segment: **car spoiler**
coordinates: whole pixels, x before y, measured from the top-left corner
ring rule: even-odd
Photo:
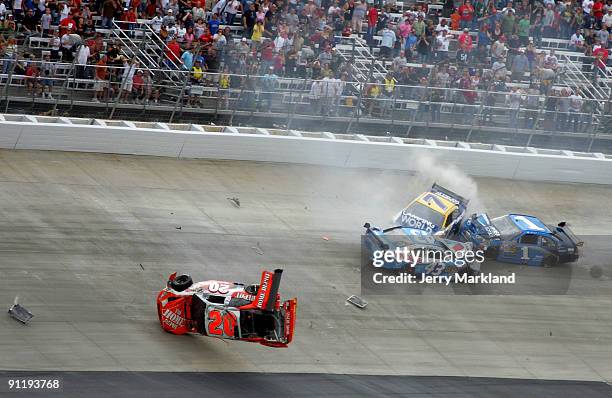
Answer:
[[[434,183],[431,188],[431,192],[439,195],[452,202],[460,207],[467,207],[469,200],[441,186],[436,183]]]
[[[278,292],[281,280],[283,269],[276,269],[274,273],[267,271],[263,271],[260,284],[256,294],[255,305],[256,308],[266,311],[272,311],[275,309],[278,298]]]
[[[555,229],[559,232],[565,234],[575,246],[581,246],[585,243],[577,237],[569,227],[569,225],[564,221],[559,223]]]

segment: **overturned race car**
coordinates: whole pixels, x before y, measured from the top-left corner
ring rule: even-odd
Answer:
[[[169,277],[166,287],[160,291],[157,297],[157,309],[160,323],[163,330],[175,334],[198,334],[225,339],[253,342],[272,347],[286,347],[293,340],[297,302],[296,298],[281,302],[278,292],[283,270],[278,269],[273,272],[263,271],[260,284],[245,285],[241,283],[212,280],[194,283],[189,275],[178,275],[174,273]]]

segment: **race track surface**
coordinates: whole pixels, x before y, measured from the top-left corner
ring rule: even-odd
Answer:
[[[402,172],[335,169],[293,165],[173,159],[92,154],[0,150],[0,303],[8,309],[15,297],[36,316],[27,327],[6,316],[0,316],[0,368],[8,370],[68,370],[276,372],[391,375],[478,376],[528,379],[587,380],[612,382],[612,305],[609,256],[601,250],[602,277],[589,277],[588,267],[575,263],[576,282],[567,296],[444,296],[429,294],[414,296],[372,296],[365,311],[344,303],[349,294],[359,294],[360,234],[364,220],[386,226],[397,211],[436,179],[441,183],[465,185],[475,207],[486,207],[492,216],[511,211],[533,213],[551,222],[569,220],[577,234],[609,234],[612,220],[612,187],[585,185],[565,185],[477,179],[477,194],[471,181],[445,168],[421,177]],[[217,279],[257,283],[262,269],[285,268],[281,290],[283,297],[298,296],[299,302],[295,342],[287,349],[272,349],[252,344],[202,337],[169,335],[159,328],[154,303],[155,295],[172,271],[190,272],[195,280]],[[238,197],[242,206],[236,209],[227,198]]]
[[[263,373],[149,372],[36,372],[26,376],[60,381],[58,391],[44,391],[45,398],[88,398],[129,397],[166,398],[176,395],[193,396],[249,397],[256,398],[282,397],[303,398],[308,397],[343,398],[396,397],[415,398],[448,398],[532,397],[543,398],[576,397],[585,398],[609,398],[612,393],[612,387],[602,382],[584,381],[566,381],[495,378],[417,376],[394,376],[344,375],[311,373],[305,374]],[[25,376],[23,372],[0,372],[0,381]],[[21,397],[25,396],[40,397],[42,393],[19,390],[14,396]],[[8,390],[0,388],[0,392]]]

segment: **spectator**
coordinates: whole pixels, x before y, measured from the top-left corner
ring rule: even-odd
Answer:
[[[172,38],[167,44],[167,47],[165,51],[166,64],[168,68],[172,69],[176,69],[177,65],[181,64],[180,58],[181,52],[180,46],[176,40],[176,38]]]
[[[511,68],[512,80],[516,82],[520,82],[524,78],[524,74],[529,70],[529,60],[528,60],[524,50],[520,49],[518,55],[514,57],[512,63]]]
[[[41,89],[42,97],[52,100],[54,99],[52,95],[52,89],[54,84],[54,80],[56,72],[56,63],[52,62],[51,57],[49,53],[45,53],[41,65],[40,69],[40,73],[42,77],[42,87]]]
[[[422,33],[417,43],[417,51],[419,55],[419,61],[420,63],[424,63],[428,62],[430,55],[430,43],[427,38],[425,33]]]
[[[461,20],[460,25],[461,29],[471,28],[472,24],[472,20],[474,16],[474,8],[472,5],[470,0],[464,0],[464,4],[459,7],[458,12],[461,16]]]
[[[568,124],[568,128],[571,127],[574,132],[578,132],[580,129],[581,120],[582,120],[581,114],[583,106],[583,100],[578,89],[576,89],[569,97],[570,102],[569,106],[570,110]]]
[[[86,43],[79,46],[77,51],[76,68],[77,74],[76,72],[76,77],[80,79],[84,79],[89,78],[87,67],[88,62],[91,52],[89,47]]]
[[[367,6],[365,0],[360,0],[359,4],[355,6],[353,11],[351,20],[352,30],[360,37],[362,33],[362,24],[367,12]]]
[[[557,118],[556,129],[560,131],[564,131],[567,129],[568,125],[567,125],[570,107],[570,101],[568,89],[564,88],[560,91],[560,96],[557,102]]]
[[[266,111],[271,113],[272,102],[273,96],[276,89],[278,77],[274,74],[273,69],[275,69],[271,66],[262,79],[262,91],[259,104],[259,111],[263,110],[262,104],[265,100],[266,104]]]
[[[517,32],[520,42],[521,46],[527,46],[529,43],[530,32],[531,26],[529,16],[530,15],[526,14],[517,22]]]
[[[117,4],[115,0],[105,0],[102,7],[102,27],[106,29],[110,29],[115,15],[118,10]]]
[[[96,66],[94,86],[94,95],[93,102],[105,101],[107,97],[108,83],[108,70],[107,65],[108,57],[104,56],[97,62]]]
[[[381,33],[382,38],[381,45],[381,55],[385,60],[390,58],[397,39],[394,31],[385,26]]]
[[[521,93],[518,87],[513,87],[511,92],[506,96],[506,103],[509,107],[510,111],[509,112],[510,117],[509,124],[509,128],[518,128],[519,109],[521,104]]]
[[[536,84],[531,82],[529,89],[527,90],[526,103],[526,107],[525,128],[530,129],[535,128],[538,120],[538,111],[540,98],[540,94]]]
[[[449,36],[445,30],[442,30],[438,35],[436,39],[437,46],[436,48],[437,54],[437,58],[442,61],[446,60],[448,58],[448,54],[450,42]]]

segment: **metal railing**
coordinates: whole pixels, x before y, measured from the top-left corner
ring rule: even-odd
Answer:
[[[109,78],[103,81],[95,78],[97,66],[89,65],[77,73],[78,64],[53,63],[59,73],[37,76],[24,76],[23,71],[30,65],[42,66],[42,61],[12,59],[1,62],[10,62],[9,73],[0,75],[0,84],[4,86],[3,99],[5,112],[28,105],[37,112],[56,115],[81,115],[89,113],[111,119],[115,117],[145,119],[152,117],[170,122],[206,115],[216,118],[224,117],[231,126],[236,117],[247,121],[255,117],[273,118],[282,128],[293,129],[306,120],[319,120],[321,125],[337,122],[344,133],[353,133],[355,125],[377,125],[404,131],[406,137],[423,128],[456,129],[464,131],[464,140],[470,142],[483,131],[498,131],[525,136],[524,145],[529,146],[536,135],[581,139],[580,149],[590,151],[597,140],[612,139],[612,132],[598,127],[608,122],[609,116],[597,113],[602,101],[594,98],[583,98],[580,111],[551,107],[554,102],[568,101],[568,97],[559,97],[521,93],[520,103],[512,109],[509,93],[483,90],[466,90],[425,85],[411,86],[324,79],[316,80],[291,77],[274,77],[257,75],[205,73],[200,81],[196,81],[190,73],[184,70],[173,71],[180,80],[172,81],[162,78],[164,70],[152,68],[140,69],[143,75],[148,74],[152,79],[141,86],[125,80],[123,66],[107,66]]]

